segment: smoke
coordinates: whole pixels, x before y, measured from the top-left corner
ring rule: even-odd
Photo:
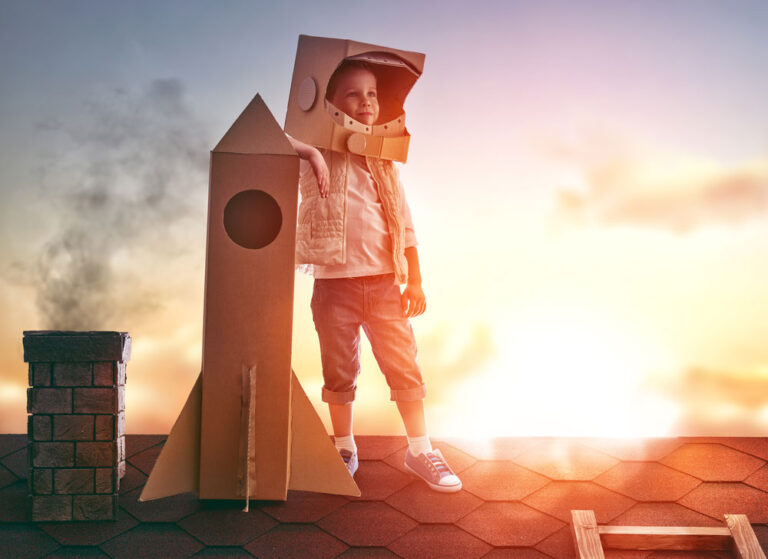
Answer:
[[[37,307],[45,329],[98,329],[134,313],[141,313],[158,307],[160,299],[151,277],[152,271],[133,264],[140,261],[161,266],[187,250],[182,229],[187,218],[203,218],[209,143],[204,127],[186,105],[183,84],[175,79],[157,79],[140,91],[114,90],[96,100],[87,101],[83,116],[75,122],[63,122],[49,117],[38,126],[49,135],[53,134],[64,146],[42,169],[40,206],[54,206],[55,231],[42,248],[35,262],[26,266],[34,281]]]

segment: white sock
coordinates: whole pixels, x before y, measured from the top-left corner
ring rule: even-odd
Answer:
[[[409,451],[413,456],[417,456],[422,453],[433,451],[428,435],[417,437],[407,437],[409,449]]]
[[[334,443],[337,450],[345,449],[355,453],[357,452],[357,448],[355,442],[354,437],[351,433],[349,436],[342,437],[334,436]]]

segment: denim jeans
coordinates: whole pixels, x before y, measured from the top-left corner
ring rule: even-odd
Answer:
[[[369,340],[376,360],[391,390],[391,401],[415,401],[425,398],[425,388],[419,367],[416,362],[417,350],[412,328],[402,309],[399,286],[395,282],[394,273],[376,276],[330,279],[315,279],[311,305],[315,327],[319,336],[324,383],[322,394],[323,401],[336,404],[344,404],[354,401],[357,378],[360,372],[360,326],[364,330]]]

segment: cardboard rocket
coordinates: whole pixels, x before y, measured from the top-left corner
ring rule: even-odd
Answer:
[[[361,495],[291,368],[291,348],[294,278],[294,260],[299,167],[298,157],[259,95],[249,104],[211,153],[206,262],[202,370],[144,487],[140,500],[149,500],[195,490],[201,499],[251,499],[286,500],[288,489],[351,495]]]
[[[315,147],[406,162],[410,137],[405,126],[404,102],[409,92],[422,73],[425,59],[424,54],[348,40],[301,35],[299,39],[286,117],[285,131],[293,137]],[[327,85],[334,71],[345,59],[365,62],[376,76],[380,110],[379,121],[373,125],[366,125],[346,115],[326,99]]]

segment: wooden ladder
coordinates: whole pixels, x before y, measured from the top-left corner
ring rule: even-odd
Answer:
[[[716,551],[731,550],[737,559],[767,559],[745,514],[724,514],[726,526],[720,527],[623,526],[598,525],[593,510],[572,510],[572,531],[577,558],[582,559],[605,559],[603,548],[633,550],[699,550]]]

